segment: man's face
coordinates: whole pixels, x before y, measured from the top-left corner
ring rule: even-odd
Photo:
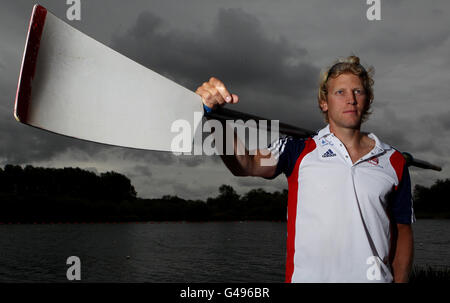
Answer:
[[[321,100],[320,105],[323,111],[327,112],[330,125],[339,127],[356,129],[360,129],[362,115],[366,111],[367,107],[366,95],[360,78],[357,76],[350,73],[344,73],[335,78],[330,78],[328,81],[328,92],[326,100]]]

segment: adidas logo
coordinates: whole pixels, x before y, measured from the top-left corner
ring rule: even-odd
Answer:
[[[324,158],[329,157],[333,157],[337,155],[330,149],[328,149],[327,152],[326,152],[321,156]]]

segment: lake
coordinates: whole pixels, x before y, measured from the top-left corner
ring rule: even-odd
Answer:
[[[150,222],[144,223],[89,224],[0,224],[0,282],[67,282],[66,272],[69,267],[66,263],[68,256],[78,256],[81,261],[81,280],[85,282],[284,282],[286,222],[213,222],[199,223],[177,222]],[[415,249],[415,265],[431,265],[435,267],[450,267],[450,220],[418,220],[414,225]]]

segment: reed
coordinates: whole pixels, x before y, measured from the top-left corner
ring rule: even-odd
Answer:
[[[409,282],[412,283],[436,282],[450,281],[450,267],[440,266],[432,266],[428,265],[422,266],[415,265],[411,273]]]

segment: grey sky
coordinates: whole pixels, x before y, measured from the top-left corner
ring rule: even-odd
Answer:
[[[450,122],[450,70],[450,1],[381,1],[381,21],[370,22],[366,19],[367,1],[352,0],[344,1],[271,1],[267,0],[249,1],[118,1],[82,0],[82,21],[68,21],[65,16],[67,6],[64,1],[41,1],[51,12],[87,34],[143,64],[193,90],[212,75],[220,77],[241,100],[236,109],[277,119],[300,126],[317,129],[323,125],[316,103],[315,95],[319,70],[331,64],[337,58],[354,53],[360,57],[363,64],[375,66],[375,97],[372,116],[363,128],[376,134],[384,141],[417,157],[444,166],[441,173],[411,168],[412,182],[430,186],[437,178],[449,178]],[[3,1],[0,13],[0,129],[0,164],[10,163],[57,167],[77,166],[99,172],[113,170],[126,174],[132,181],[141,197],[157,197],[166,194],[177,194],[186,198],[203,198],[217,194],[217,187],[224,183],[232,185],[241,193],[259,186],[271,191],[286,188],[286,182],[282,176],[272,181],[255,178],[234,178],[217,157],[195,156],[175,156],[168,153],[140,151],[85,142],[52,134],[17,123],[12,114],[18,76],[30,13],[34,1],[17,1]]]

